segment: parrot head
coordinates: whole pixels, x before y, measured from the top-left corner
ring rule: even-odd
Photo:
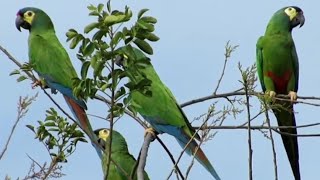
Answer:
[[[293,28],[299,25],[299,23],[301,28],[303,26],[305,21],[305,16],[304,18],[303,12],[299,7],[293,6],[291,7],[286,7],[284,10],[285,14],[288,16],[291,23],[291,27]]]
[[[15,22],[15,24],[18,30],[21,31],[21,27],[30,31],[37,29],[41,28],[40,27],[48,29],[53,29],[53,24],[50,18],[45,12],[40,9],[32,7],[28,7],[21,9],[17,12],[17,16]]]
[[[110,134],[110,130],[106,128],[99,128],[101,129],[96,129],[94,132],[98,139],[98,143],[100,144],[102,148],[106,150],[109,145],[110,138],[109,140]],[[112,136],[112,150],[114,151],[119,150],[124,148],[127,149],[127,144],[125,138],[118,132],[114,130],[113,129]]]
[[[297,26],[300,25],[301,28],[303,26],[305,22],[305,18],[303,12],[299,7],[293,6],[287,6],[289,7],[285,7],[277,11],[273,16],[270,21],[270,23],[274,23],[276,22],[285,26],[286,26],[291,30]]]

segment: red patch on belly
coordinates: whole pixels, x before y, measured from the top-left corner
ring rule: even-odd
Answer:
[[[287,93],[287,86],[290,79],[292,73],[290,72],[292,71],[286,71],[282,76],[278,76],[272,72],[270,71],[268,71],[266,75],[271,78],[273,82],[275,87],[275,91],[278,93],[284,94]]]

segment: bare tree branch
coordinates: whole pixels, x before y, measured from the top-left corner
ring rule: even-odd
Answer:
[[[265,111],[266,120],[269,128],[268,131],[269,129],[270,138],[272,147],[273,157],[274,168],[275,176],[275,180],[278,180],[278,176],[277,163],[277,159],[276,154],[275,145],[273,137],[273,133],[272,132],[270,120],[267,108],[268,108],[268,107],[265,101],[263,101],[264,106],[266,110]]]
[[[230,45],[230,41],[227,41],[227,43],[225,47],[225,52],[224,56],[225,56],[223,68],[219,79],[216,87],[213,93],[214,96],[217,93],[218,89],[220,86],[222,79],[223,79],[226,68],[227,63],[229,59],[231,56],[232,52],[234,52],[238,46],[239,45],[234,46]]]
[[[246,76],[239,66],[239,68],[242,74],[243,80],[244,89],[245,89],[246,104],[248,123],[248,140],[249,156],[249,160],[248,158],[249,164],[248,162],[249,168],[249,179],[251,180],[253,179],[253,175],[252,170],[253,172],[252,165],[252,154],[253,150],[252,150],[251,133],[251,119],[250,106],[250,102],[248,92],[248,86],[247,77],[244,76]]]
[[[150,144],[155,138],[154,138],[152,133],[147,133],[144,139],[144,142],[140,152],[140,157],[138,166],[137,171],[137,176],[138,180],[144,180],[144,167],[145,169],[147,155]]]
[[[232,91],[232,92],[217,94],[210,95],[198,98],[185,102],[179,105],[182,107],[182,108],[188,106],[209,100],[213,99],[230,97],[233,96],[244,96],[245,94],[245,92],[241,91]],[[297,99],[308,100],[320,100],[320,97],[310,96],[298,96]],[[291,101],[290,100],[288,95],[277,94],[276,99],[287,101]],[[253,96],[264,96],[264,94],[260,92],[248,92],[248,95]],[[299,103],[311,105],[316,106],[320,106],[320,104],[310,103],[302,101],[293,101],[293,103]]]
[[[20,95],[17,110],[18,114],[17,115],[16,120],[12,128],[11,127],[11,131],[4,147],[1,153],[0,154],[0,160],[2,159],[5,153],[6,152],[14,132],[17,126],[17,125],[21,119],[25,116],[28,111],[28,108],[31,103],[36,99],[37,95],[36,93],[36,95],[30,98],[26,97],[22,98]]]

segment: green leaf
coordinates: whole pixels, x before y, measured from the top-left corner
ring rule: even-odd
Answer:
[[[53,122],[47,122],[43,125],[47,127],[53,127],[57,125]]]
[[[99,13],[103,10],[104,4],[101,3],[99,4],[97,9]]]
[[[146,32],[146,37],[149,41],[153,41],[154,42],[159,40],[160,38],[153,33],[148,32],[147,34]]]
[[[21,76],[17,79],[17,82],[20,82],[25,80],[28,79],[26,76],[23,75]]]
[[[131,112],[136,116],[137,115],[137,111],[135,110],[134,106],[130,105],[127,107],[130,112]]]
[[[139,19],[145,22],[154,24],[157,23],[157,19],[153,17],[149,16],[145,16]]]
[[[91,23],[84,28],[84,33],[88,33],[91,32],[91,31],[99,26],[99,23],[98,22],[95,22]]]
[[[125,18],[125,15],[110,15],[106,17],[105,16],[104,23],[108,26],[110,26],[114,24],[119,23]]]
[[[102,71],[104,67],[104,62],[100,60],[101,61],[97,61],[96,66],[94,69],[94,76],[100,76]]]
[[[90,63],[92,68],[95,68],[96,66],[96,64],[98,59],[96,55],[95,55],[91,57]]]
[[[56,120],[56,116],[52,115],[47,115],[46,120],[45,118],[46,122],[48,120]]]
[[[77,45],[83,38],[84,37],[80,34],[79,34],[74,37],[76,38],[73,38],[70,44],[70,49],[74,49]]]
[[[10,76],[18,74],[20,74],[20,71],[19,70],[15,70],[13,71],[9,74]]]
[[[153,32],[155,30],[154,25],[141,20],[138,20],[136,24],[136,25],[144,30],[146,30],[150,32]]]
[[[115,100],[116,100],[120,97],[126,93],[125,89],[126,88],[122,87],[116,92],[115,96]]]
[[[107,32],[108,31],[100,30],[98,31],[93,35],[92,40],[101,40],[103,36],[106,36]]]
[[[82,64],[81,71],[81,78],[84,79],[86,78],[89,66],[90,66],[90,61],[86,61]]]
[[[133,39],[133,37],[128,37],[130,38],[125,39],[125,44],[129,44]]]
[[[28,128],[35,133],[35,131],[34,126],[30,125],[26,125],[27,129]]]
[[[110,43],[111,48],[112,47],[115,47],[119,42],[119,40],[122,36],[123,38],[123,33],[119,31],[114,35],[114,36]]]
[[[138,15],[138,19],[140,19],[143,14],[149,10],[150,9],[143,9],[139,11]]]
[[[68,29],[70,30],[66,33],[67,39],[67,41],[71,40],[73,38],[78,34],[76,30],[72,29]]]
[[[144,32],[140,32],[136,34],[138,35],[136,37],[142,40],[146,39],[150,41],[158,41],[159,39],[159,37],[158,37],[154,34],[150,32],[142,31]]]
[[[107,8],[108,12],[111,12],[111,0],[108,0],[107,4]]]
[[[100,16],[99,12],[95,11],[93,11],[89,13],[89,16]]]
[[[55,128],[49,128],[48,131],[59,131],[59,129]]]
[[[97,10],[97,9],[94,5],[90,4],[91,5],[87,6],[88,10],[93,11]]]
[[[119,14],[115,15],[110,15],[106,16],[104,20],[102,21],[104,22],[106,26],[110,26],[114,24],[125,22],[129,20],[130,20],[130,19],[132,15],[132,14],[131,10],[128,10],[128,13],[124,14],[117,13]]]
[[[102,85],[100,89],[102,90],[100,91],[105,91],[106,89],[111,87],[111,84],[107,83],[106,83]]]
[[[86,56],[90,56],[93,52],[95,48],[95,44],[91,42],[85,47],[85,48],[83,52],[83,55]]]
[[[139,39],[135,39],[134,42],[141,50],[150,55],[154,54],[153,53],[153,50],[151,46],[145,41]]]

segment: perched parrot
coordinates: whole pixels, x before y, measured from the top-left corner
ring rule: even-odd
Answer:
[[[87,107],[84,101],[75,97],[72,91],[72,78],[77,77],[77,74],[66,51],[59,41],[55,33],[54,26],[49,16],[43,11],[37,8],[27,7],[18,11],[15,23],[18,30],[21,31],[20,27],[29,30],[29,37],[28,41],[29,51],[29,62],[30,64],[38,74],[41,80],[40,81],[42,86],[51,88],[53,92],[60,91],[65,99],[75,118],[88,136],[93,140],[96,138],[85,111]],[[97,152],[101,152],[95,144],[93,143],[94,147],[96,148]],[[39,85],[39,82],[35,83]]]
[[[130,94],[131,101],[136,110],[152,127],[158,134],[165,133],[174,136],[179,143],[183,148],[187,145],[191,138],[195,133],[195,131],[192,127],[183,111],[180,107],[175,98],[171,92],[164,84],[160,79],[152,65],[147,57],[139,50],[133,47],[127,48],[130,52],[130,48],[132,53],[130,53],[136,61],[146,60],[148,62],[145,68],[141,69],[140,72],[133,75],[129,78],[131,82],[137,83],[145,77],[152,81],[149,89],[153,94],[150,96],[144,96],[141,92],[137,91],[132,91]],[[204,153],[200,147],[199,149],[197,142],[193,139],[186,149],[186,151],[190,156],[191,152],[195,157],[211,174],[215,179],[220,180],[219,176],[209,161]],[[125,66],[129,63],[122,62],[123,68],[128,70],[133,67]],[[126,59],[130,60],[130,55],[123,57],[121,61],[125,61]],[[197,133],[194,137],[195,139],[200,140],[200,137]],[[198,150],[195,154],[195,150],[198,148]]]
[[[135,168],[136,160],[129,152],[125,138],[118,132],[114,130],[113,129],[112,135],[111,158],[114,162],[111,161],[108,177],[108,179],[115,180],[128,180],[132,172],[136,170]],[[105,128],[101,128],[94,131],[94,132],[98,138],[98,141],[101,146],[105,151],[101,160],[103,172],[105,176],[106,174],[106,168],[108,157],[108,150],[110,139],[109,140],[110,130]],[[146,172],[144,172],[144,178],[145,180],[149,180],[149,178]],[[138,179],[137,178],[137,175],[135,175],[134,180]]]
[[[291,33],[293,28],[299,25],[302,27],[305,21],[303,12],[300,8],[293,6],[289,7],[286,7],[279,10],[274,14],[269,22],[264,36],[259,38],[256,46],[257,68],[258,74],[263,91],[270,96],[273,97],[277,94],[288,94],[291,100],[291,101],[296,100],[297,96],[299,75],[299,67],[298,58],[294,42]],[[300,180],[299,160],[298,141],[296,136],[281,135],[283,142],[295,179]],[[281,106],[273,109],[275,115],[279,126],[296,126],[293,106],[292,102],[276,100],[274,103]],[[298,134],[295,128],[290,129],[280,129],[281,132],[293,134]]]

